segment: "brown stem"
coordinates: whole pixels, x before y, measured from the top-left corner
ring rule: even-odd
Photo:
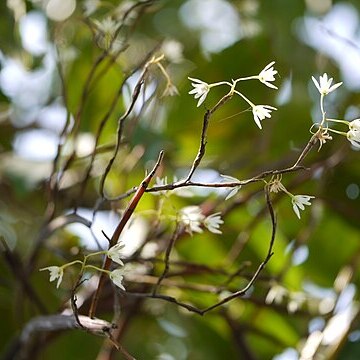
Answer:
[[[124,228],[134,211],[149,184],[151,180],[154,176],[163,158],[164,152],[160,151],[158,159],[152,170],[144,179],[141,183],[132,199],[129,203],[123,215],[110,240],[109,247],[110,248],[116,244]],[[96,309],[102,287],[105,280],[106,272],[101,272],[97,289],[93,297],[89,312],[89,317],[92,318],[95,316]],[[109,270],[112,260],[108,257],[106,257],[103,267],[103,270]]]
[[[105,193],[105,189],[104,187],[107,176],[110,171],[118,153],[120,147],[121,139],[123,132],[124,122],[131,112],[137,100],[145,80],[148,69],[146,65],[137,83],[133,92],[131,102],[128,107],[124,114],[119,118],[118,123],[117,136],[116,145],[114,150],[113,155],[109,161],[101,178],[99,187],[101,196],[106,199]]]
[[[165,265],[163,272],[159,278],[153,290],[153,292],[154,296],[157,292],[159,287],[160,287],[161,283],[164,279],[168,273],[170,268],[169,259],[170,261],[170,254],[174,246],[175,242],[179,235],[179,230],[177,225],[166,249],[164,261]]]
[[[269,245],[268,252],[265,258],[258,267],[255,273],[246,286],[242,289],[225,298],[219,302],[201,311],[203,315],[204,314],[228,302],[233,299],[244,295],[250,288],[253,284],[272,256],[274,251],[272,251],[275,239],[276,231],[276,218],[274,212],[269,194],[269,191],[267,187],[265,187],[265,192],[266,200],[272,223],[272,233]]]
[[[219,100],[217,104],[211,109],[206,111],[203,121],[201,137],[198,152],[193,163],[188,175],[184,183],[188,183],[199,165],[205,153],[207,141],[207,131],[210,118],[213,113],[224,104],[232,97],[232,96],[231,92]]]

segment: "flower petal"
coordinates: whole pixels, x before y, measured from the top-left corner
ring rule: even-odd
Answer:
[[[225,201],[229,199],[238,193],[238,192],[240,188],[240,186],[233,188],[228,194],[225,199]]]
[[[122,284],[124,276],[123,277],[124,271],[121,269],[115,269],[109,273],[109,276],[111,280],[116,286],[125,291],[126,290],[123,284]]]
[[[293,204],[293,210],[299,219],[301,218],[299,209],[298,208],[296,204],[294,202]]]

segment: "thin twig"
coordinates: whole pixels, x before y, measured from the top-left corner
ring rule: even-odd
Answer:
[[[295,163],[292,167],[292,168],[296,168],[303,160],[307,155],[315,144],[317,143],[318,139],[316,135],[317,134],[314,134],[306,145]]]
[[[195,307],[195,306],[185,303],[179,301],[175,298],[170,296],[158,294],[146,293],[137,293],[127,292],[127,296],[130,296],[142,298],[150,298],[163,300],[177,305],[188,310],[188,311],[196,313],[200,315],[203,315],[202,310]]]
[[[118,153],[120,146],[123,132],[124,122],[130,114],[137,100],[145,80],[146,75],[148,71],[148,67],[146,65],[135,87],[133,92],[131,101],[127,109],[123,115],[119,118],[118,123],[117,135],[116,144],[113,154],[106,167],[101,177],[99,187],[100,193],[103,198],[106,198],[105,191],[105,187],[104,187],[107,176],[110,171]]]
[[[156,192],[176,189],[186,187],[198,187],[221,188],[231,188],[248,185],[249,184],[259,182],[270,176],[271,176],[294,172],[301,170],[309,170],[305,166],[299,165],[304,159],[315,144],[316,144],[317,140],[316,136],[312,136],[311,138],[305,146],[300,155],[292,166],[281,169],[266,170],[250,178],[233,182],[208,183],[196,182],[191,182],[191,177],[200,163],[202,158],[205,153],[206,141],[206,132],[208,125],[207,111],[204,118],[202,133],[199,150],[197,155],[186,179],[174,183],[158,186],[151,187],[146,190],[146,192]],[[132,188],[124,193],[115,197],[112,199],[106,199],[109,201],[116,201],[121,200],[131,195],[136,192],[137,188]],[[212,109],[219,108],[219,104],[224,102],[220,102]]]
[[[155,46],[147,55],[143,61],[141,62],[128,73],[123,80],[108,109],[101,120],[96,135],[94,149],[91,154],[90,161],[80,187],[80,192],[78,198],[78,202],[81,202],[85,191],[87,181],[89,180],[97,152],[97,148],[104,128],[114,111],[119,99],[123,92],[123,88],[125,84],[132,75],[142,67],[146,68],[146,64],[159,46]],[[106,177],[111,168],[119,150],[122,134],[122,128],[119,122],[123,122],[129,115],[133,108],[137,99],[143,83],[143,78],[145,78],[146,72],[144,71],[134,90],[131,103],[123,116],[118,120],[119,124],[119,128],[116,143],[113,151],[113,155],[109,162],[104,174],[101,179],[100,188],[102,195],[104,191],[103,188]]]
[[[154,296],[157,292],[159,287],[160,287],[161,283],[168,273],[168,272],[170,268],[169,259],[170,261],[170,255],[175,243],[175,242],[179,235],[179,228],[177,224],[173,234],[170,239],[169,243],[166,249],[164,262],[165,266],[163,272],[159,278],[153,290],[153,292]]]
[[[270,241],[267,255],[263,261],[259,266],[251,279],[246,286],[242,289],[225,298],[219,302],[203,310],[202,311],[202,315],[226,303],[235,298],[245,295],[246,293],[254,283],[255,281],[270,259],[274,253],[272,251],[275,239],[276,231],[276,219],[272,205],[267,186],[266,185],[265,190],[266,200],[272,223],[272,232]]]
[[[194,160],[191,168],[188,175],[185,180],[184,183],[186,183],[190,182],[192,176],[199,165],[202,159],[205,154],[207,141],[207,131],[211,115],[223,105],[232,97],[232,93],[230,93],[226,95],[221,99],[219,101],[212,109],[206,111],[204,115],[201,134],[200,143],[199,147],[198,152]]]

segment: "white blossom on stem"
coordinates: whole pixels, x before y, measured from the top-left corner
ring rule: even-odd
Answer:
[[[347,135],[347,138],[355,148],[360,148],[360,119],[356,119],[348,123],[349,129],[349,130],[346,135]]]
[[[359,148],[360,150],[360,131],[355,130],[351,130],[347,132],[347,138],[350,142],[355,148]]]
[[[277,110],[277,108],[267,105],[254,105],[252,108],[252,109],[254,120],[257,125],[260,129],[262,129],[261,122],[261,120],[264,120],[266,118],[271,118],[271,113],[273,110]]]
[[[219,212],[212,214],[205,218],[204,222],[204,226],[211,232],[217,234],[222,234],[221,230],[219,230],[221,224],[225,223],[224,222],[221,218],[221,213]]]
[[[121,259],[121,251],[124,247],[125,246],[122,242],[118,242],[117,244],[110,248],[107,252],[107,256],[113,261],[118,264],[123,266],[124,264]]]
[[[262,83],[269,87],[274,89],[278,89],[276,86],[271,83],[271,82],[275,80],[275,79],[274,75],[278,73],[277,72],[273,67],[273,66],[275,63],[275,61],[273,61],[270,63],[259,73],[258,78]]]
[[[202,233],[203,231],[201,227],[202,222],[204,221],[205,217],[202,213],[200,208],[201,207],[193,205],[195,206],[188,206],[183,208],[180,212],[180,219],[181,223],[185,226],[185,230],[189,233],[195,232]]]
[[[117,30],[119,26],[118,22],[112,19],[111,17],[107,17],[101,21],[95,20],[93,21],[99,31],[103,33],[105,35],[113,36]]]
[[[352,131],[356,131],[360,132],[360,119],[356,119],[350,122],[349,123],[349,129]]]
[[[328,78],[328,76],[325,72],[323,75],[319,77],[319,83],[312,75],[312,79],[314,83],[321,95],[326,95],[338,88],[338,87],[342,85],[342,82],[337,83],[331,86],[333,79],[334,78]]]
[[[190,91],[189,90],[189,94],[194,94],[194,98],[197,99],[199,98],[197,105],[198,108],[204,101],[207,95],[210,90],[210,86],[207,83],[195,78],[188,77],[189,80],[193,81],[191,85],[195,88]]]
[[[110,279],[116,286],[125,291],[126,290],[122,282],[124,277],[123,274],[124,274],[124,270],[122,269],[116,269],[110,272],[109,271],[109,275]]]
[[[291,195],[291,199],[293,207],[293,209],[298,218],[300,219],[300,213],[299,209],[301,210],[305,210],[305,205],[311,206],[310,199],[314,198],[314,196],[302,195]]]
[[[63,276],[64,272],[63,267],[53,266],[49,266],[51,267],[48,267],[40,269],[40,271],[48,270],[50,273],[50,279],[49,281],[51,282],[57,279],[58,279],[56,287],[58,288],[62,281]]]

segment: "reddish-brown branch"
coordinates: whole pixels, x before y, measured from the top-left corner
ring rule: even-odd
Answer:
[[[161,151],[157,161],[151,172],[147,175],[141,183],[132,199],[129,203],[123,215],[110,240],[109,248],[116,244],[124,228],[134,211],[144,193],[150,182],[154,176],[163,158],[164,153],[165,152]],[[89,313],[89,317],[94,317],[101,290],[106,276],[103,271],[100,276],[98,286],[96,291],[93,297]],[[108,257],[106,257],[103,267],[103,270],[109,270],[112,260]]]

